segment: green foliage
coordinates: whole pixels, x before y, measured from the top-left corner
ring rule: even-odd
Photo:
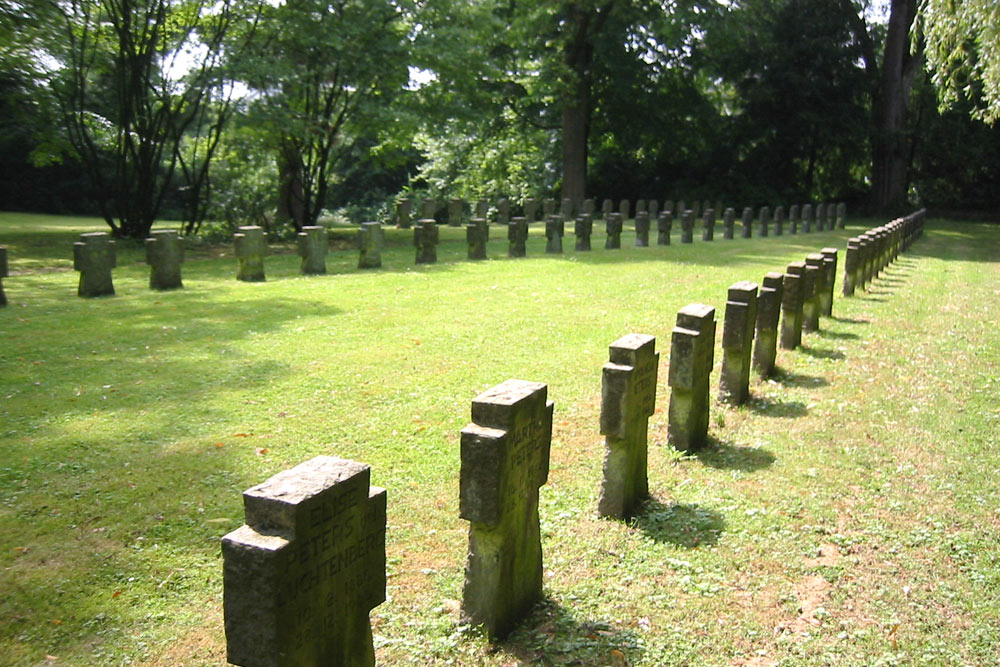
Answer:
[[[1000,118],[1000,5],[993,0],[921,0],[914,43],[924,42],[927,65],[943,106],[965,100],[973,103],[970,109],[972,116],[992,124]]]

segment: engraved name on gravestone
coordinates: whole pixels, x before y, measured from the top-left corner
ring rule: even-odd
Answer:
[[[416,251],[416,256],[415,260],[417,264],[426,263],[437,263],[437,253],[436,248],[439,241],[439,232],[435,219],[420,219],[414,229],[414,244]]]
[[[185,250],[184,239],[180,237],[176,230],[155,230],[150,233],[150,237],[145,240],[146,263],[151,267],[149,288],[159,290],[166,290],[182,288],[181,266],[184,261]]]
[[[9,303],[3,288],[3,278],[9,277],[8,254],[8,250],[4,247],[0,247],[0,306],[5,306]]]
[[[793,262],[787,266],[783,281],[782,314],[780,345],[782,349],[795,350],[801,343],[803,312],[805,262]]]
[[[820,314],[827,316],[832,316],[832,309],[835,283],[838,260],[837,249],[832,247],[823,247],[820,253],[824,259],[824,280],[823,284],[824,290],[820,297]]]
[[[645,210],[637,210],[635,217],[635,247],[649,247],[649,236],[650,224],[649,213]]]
[[[546,222],[545,230],[546,236],[546,245],[545,252],[551,254],[560,254],[564,251],[562,244],[565,226],[562,216],[558,215],[552,215]]]
[[[734,238],[735,216],[735,211],[733,207],[728,207],[725,209],[723,221],[724,227],[723,233],[726,240],[731,240]]]
[[[461,611],[461,623],[482,627],[492,639],[500,639],[507,635],[542,596],[542,557],[538,509],[539,489],[547,480],[551,442],[553,403],[547,400],[547,384],[510,379],[480,394],[472,401],[472,422],[461,430],[460,517],[470,522],[469,542]]]
[[[266,280],[264,262],[267,252],[267,244],[263,229],[258,226],[240,226],[234,236],[235,253],[238,261],[237,280],[249,282],[261,282]]]
[[[682,213],[681,222],[681,235],[680,242],[683,244],[689,244],[693,243],[693,232],[695,216],[694,212],[691,210],[687,210]]]
[[[599,516],[621,519],[633,516],[642,500],[648,495],[647,464],[647,444],[648,418],[654,413],[659,355],[655,350],[655,337],[643,334],[629,334],[610,344],[609,361],[603,368],[602,401],[600,420],[600,433],[605,436],[605,457],[603,467],[603,478],[598,505]]]
[[[702,241],[714,241],[715,210],[709,207],[703,214],[703,220]]]
[[[346,667],[371,667],[375,662],[369,612],[385,600],[385,568],[386,490],[371,486],[369,465],[328,456],[318,456],[243,492],[246,524],[222,538],[224,577],[224,612],[228,662],[247,667],[318,665],[336,665]]]
[[[362,223],[358,232],[359,259],[358,268],[377,268],[382,266],[382,259],[381,254],[384,242],[382,226],[379,222],[369,221]],[[326,232],[324,228],[322,244],[326,247]],[[325,262],[322,270],[325,274]]]
[[[523,217],[514,217],[508,224],[508,257],[526,257],[526,242],[528,234],[528,221]]]
[[[742,238],[748,239],[752,237],[753,213],[753,209],[750,207],[744,207],[741,220],[741,231]]]
[[[668,440],[676,449],[684,451],[696,450],[706,444],[709,419],[709,379],[714,360],[715,318],[715,308],[702,304],[691,304],[679,310],[672,334],[668,378],[668,383],[671,388],[668,421]]]
[[[407,229],[411,227],[412,201],[406,197],[397,201],[396,210],[396,223],[398,228]]]
[[[772,374],[775,364],[780,312],[783,293],[783,274],[778,272],[768,272],[764,278],[759,292],[757,304],[757,317],[755,327],[755,341],[752,364],[761,378],[767,378]]]
[[[748,281],[740,281],[729,287],[723,326],[723,335],[722,340],[723,356],[719,388],[720,399],[734,405],[742,405],[749,397],[749,381],[752,349],[757,313],[758,284]]]
[[[78,241],[73,243],[74,259],[74,269],[80,272],[78,288],[78,296],[86,298],[115,295],[112,277],[112,269],[117,266],[116,251],[116,245],[106,232],[81,233]]]
[[[671,232],[673,220],[672,212],[668,209],[660,212],[657,221],[657,229],[658,233],[657,240],[657,244],[661,246],[666,246],[671,244]]]
[[[593,227],[593,219],[591,214],[583,213],[575,222],[574,228],[575,236],[575,251],[591,251],[591,239]]]
[[[328,250],[328,234],[326,228],[321,226],[304,226],[297,236],[297,248],[301,261],[300,271],[302,275],[321,275],[326,274],[327,270],[325,261]],[[363,227],[359,230],[358,239],[362,254],[364,253],[363,238]]]
[[[606,234],[605,249],[621,249],[621,237],[623,226],[623,217],[621,213],[613,212],[606,218]]]
[[[489,228],[485,219],[481,218],[472,218],[466,228],[466,239],[468,248],[467,257],[471,260],[479,260],[487,258],[487,244],[489,232]]]

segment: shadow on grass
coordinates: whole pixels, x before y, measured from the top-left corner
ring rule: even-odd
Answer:
[[[835,316],[831,316],[830,319],[837,322],[851,324],[868,324],[871,322],[869,320],[856,318],[848,318]]]
[[[729,470],[738,470],[746,472],[752,472],[771,466],[776,459],[775,455],[768,450],[761,448],[747,447],[733,444],[710,436],[706,445],[694,453],[701,463],[713,468]]]
[[[597,667],[610,664],[609,657],[613,651],[619,651],[625,656],[629,664],[636,664],[643,655],[642,641],[634,631],[615,627],[605,622],[581,619],[575,612],[549,597],[545,598],[533,607],[524,623],[497,646],[516,656],[521,665],[576,665]]]
[[[716,511],[697,504],[674,503],[667,506],[653,497],[644,502],[639,514],[633,519],[636,526],[655,541],[689,549],[716,544],[726,525],[723,515]]]
[[[776,368],[771,378],[786,387],[807,388],[814,388],[828,385],[829,383],[825,378],[817,376],[789,372],[780,368]]]
[[[792,401],[776,400],[771,397],[761,397],[753,397],[747,404],[747,407],[755,413],[760,415],[781,418],[798,418],[808,415],[805,404],[799,401]]]
[[[824,348],[819,348],[806,345],[801,345],[799,349],[802,353],[817,359],[825,359],[842,360],[846,358],[842,351]],[[812,332],[813,334],[822,336],[822,331]]]
[[[860,338],[857,334],[846,332],[837,332],[826,330],[819,330],[821,331],[815,332],[820,338],[836,340],[856,340]]]

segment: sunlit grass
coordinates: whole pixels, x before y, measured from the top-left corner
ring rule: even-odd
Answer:
[[[770,238],[635,249],[628,231],[621,251],[606,251],[596,223],[593,252],[545,255],[542,230],[534,228],[526,260],[507,259],[504,231],[492,228],[488,262],[465,261],[464,229],[443,228],[438,265],[416,266],[407,230],[389,230],[383,269],[360,271],[352,248],[330,254],[328,276],[301,278],[292,247],[273,249],[264,284],[239,283],[230,247],[196,247],[184,266],[184,291],[151,292],[141,246],[121,243],[114,298],[79,300],[70,258],[76,234],[103,228],[100,220],[8,215],[0,217],[0,244],[10,248],[12,277],[3,281],[11,305],[0,311],[0,589],[0,663],[36,665],[52,655],[64,664],[217,664],[224,661],[219,537],[242,523],[242,490],[319,453],[371,463],[373,483],[389,489],[389,601],[373,613],[380,662],[387,664],[617,664],[621,656],[637,664],[778,664],[985,664],[1000,657],[996,597],[1000,590],[996,384],[1000,373],[1000,339],[990,304],[996,304],[1000,232],[994,227],[940,222],[865,295],[835,302],[834,315],[799,353],[779,353],[780,377],[754,386],[755,401],[744,409],[713,408],[714,448],[695,458],[680,457],[666,446],[667,364],[675,311],[691,301],[715,305],[720,326],[728,284],[762,276],[880,221],[857,221],[850,230]],[[460,597],[467,525],[458,518],[458,435],[475,394],[510,377],[547,382],[556,410],[550,482],[541,493],[548,601],[498,653],[458,631],[454,603]],[[660,390],[650,428],[650,481],[655,500],[634,525],[594,519],[603,445],[597,432],[601,368],[610,342],[630,331],[654,334],[661,352]]]

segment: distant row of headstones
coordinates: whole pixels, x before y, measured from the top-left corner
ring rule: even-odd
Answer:
[[[845,227],[846,206],[842,204],[791,206],[787,219],[783,207],[761,207],[756,217],[750,207],[743,209],[741,237],[752,238],[755,221],[760,236],[783,235],[787,223],[790,234]],[[106,232],[83,233],[74,245],[74,269],[80,272],[78,295],[85,298],[115,295],[112,272],[117,265],[115,243]],[[146,260],[150,267],[150,288],[160,290],[183,288],[181,269],[185,256],[184,239],[174,230],[156,230],[145,241]],[[238,265],[237,280],[257,283],[266,280],[265,265],[268,247],[264,229],[257,226],[242,226],[234,235],[234,247]],[[672,202],[667,201],[657,215],[656,200],[639,200],[634,220],[635,247],[650,246],[650,214],[657,218],[657,245],[670,245],[673,222]],[[321,226],[305,226],[296,237],[302,275],[321,275],[326,273],[326,258],[329,248],[327,229]],[[384,237],[381,223],[365,221],[358,230],[359,268],[381,268]],[[430,217],[418,220],[413,231],[417,263],[436,263],[439,238],[437,222]],[[475,217],[465,226],[469,260],[486,260],[490,228],[485,217]],[[509,257],[525,257],[531,216],[518,216],[506,221]],[[604,215],[606,230],[605,249],[620,249],[625,219],[629,216],[630,201],[622,200],[619,211],[607,211]],[[562,254],[566,221],[562,214],[550,214],[545,220],[546,254]],[[592,214],[584,212],[574,222],[575,251],[590,251],[594,220]],[[693,243],[697,211],[685,208],[683,201],[678,203],[680,213],[681,243]],[[715,209],[707,208],[702,215],[702,241],[714,241],[716,222]],[[734,239],[736,221],[734,208],[726,208],[723,217],[723,238]],[[1,279],[7,276],[7,250],[0,247],[0,305],[6,305]],[[564,210],[574,210],[568,200],[564,200]],[[526,212],[532,212],[529,199],[524,204]],[[605,208],[610,208],[611,200],[605,200]]]
[[[224,608],[228,661],[240,665],[307,664],[374,665],[374,653],[369,613],[385,599],[386,490],[371,486],[369,465],[320,455],[244,492],[245,525],[221,538],[224,561]],[[470,525],[461,614],[463,623],[481,627],[492,639],[500,639],[516,627],[542,595],[543,564],[538,507],[539,489],[547,481],[554,405],[547,398],[547,384],[510,379],[473,398],[470,424],[461,430],[460,514]],[[838,250],[826,248],[788,266],[785,273],[767,273],[761,288],[746,280],[729,287],[722,335],[723,361],[719,387],[721,399],[736,405],[747,401],[752,366],[763,378],[773,373],[781,311],[780,347],[795,350],[804,331],[817,331],[821,314],[831,315]],[[629,334],[612,343],[603,371],[600,431],[605,437],[605,455],[598,507],[600,516],[621,519],[634,515],[647,494],[647,420],[654,412],[659,357],[653,335]],[[679,310],[671,337],[668,383],[670,390],[668,439],[678,450],[695,450],[706,444],[709,420],[709,378],[714,361],[715,307],[692,303]],[[845,286],[863,287],[923,233],[923,210],[852,239],[845,264]]]

